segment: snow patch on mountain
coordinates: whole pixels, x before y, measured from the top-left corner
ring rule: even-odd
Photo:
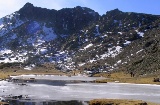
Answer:
[[[77,65],[79,66],[80,67],[86,64],[87,63],[81,63]]]
[[[47,53],[48,50],[45,48],[41,48],[40,50],[41,54],[43,54]]]
[[[108,52],[104,54],[100,55],[102,57],[99,59],[104,59],[108,57],[114,57],[118,55],[122,50],[122,47],[120,46],[115,46],[111,48],[108,48]]]
[[[16,12],[10,15],[7,15],[7,16],[0,19],[0,36],[2,36],[9,32],[12,32],[13,30],[14,29],[25,23],[27,21],[23,21],[19,19],[19,15],[21,14],[19,14]]]
[[[92,46],[94,45],[91,43],[89,44],[82,49],[79,50],[85,50],[91,47]]]
[[[144,37],[144,33],[142,32],[140,32],[136,33],[140,35],[138,36]]]
[[[88,61],[88,62],[92,63],[98,60],[94,60],[96,59],[94,58]]]
[[[131,41],[128,41],[126,39],[124,45],[127,45],[131,43]]]
[[[101,38],[104,38],[109,36],[105,34],[106,35],[101,36]]]
[[[30,64],[30,65],[24,67],[24,70],[31,70],[36,66],[34,64]]]
[[[59,69],[60,67],[60,69],[65,71],[68,70],[75,70],[76,66],[75,67],[75,63],[72,58],[74,55],[74,53],[69,54],[69,52],[67,51],[57,51],[57,52],[53,58],[55,60],[51,61],[56,64]]]
[[[144,32],[140,32],[137,30],[135,30],[140,37],[144,37]]]
[[[1,50],[0,53],[0,63],[10,63],[19,62],[23,62],[27,60],[29,58],[25,55],[28,54],[23,52],[21,53],[15,53],[17,54],[13,53],[14,52],[8,49],[4,49],[6,50]]]
[[[135,53],[137,54],[143,51],[143,49],[142,49],[138,51]]]
[[[45,33],[45,37],[43,38],[45,41],[49,41],[53,40],[57,38],[57,36],[52,28],[47,28],[45,24],[43,27],[43,32]]]
[[[6,50],[2,50],[1,49],[0,54],[7,54],[12,53],[12,51],[8,49],[4,49]]]
[[[29,34],[33,34],[37,33],[40,29],[41,28],[39,23],[35,21],[31,22],[30,23],[27,27],[27,30]]]

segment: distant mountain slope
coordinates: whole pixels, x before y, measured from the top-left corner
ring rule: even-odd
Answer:
[[[95,11],[85,7],[78,6],[74,8],[66,8],[59,10],[50,10],[45,8],[35,7],[32,3],[27,3],[18,11],[14,13],[0,19],[0,62],[3,63],[21,62],[28,67],[31,66],[31,68],[37,65],[49,62],[54,64],[57,69],[65,70],[86,69],[92,69],[98,71],[105,71],[118,70],[122,68],[129,71],[134,71],[140,74],[142,73],[153,72],[159,70],[159,55],[158,51],[159,47],[159,28],[160,16],[153,15],[147,14],[128,12],[123,12],[117,9],[110,11],[106,12],[106,14],[101,16]],[[148,62],[149,66],[146,66]]]

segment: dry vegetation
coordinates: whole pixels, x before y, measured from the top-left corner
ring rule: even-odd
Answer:
[[[107,78],[108,79],[96,80],[96,82],[104,83],[107,82],[116,82],[125,83],[129,83],[144,84],[158,84],[159,86],[160,82],[153,82],[154,77],[155,78],[159,78],[159,75],[158,74],[152,75],[139,76],[131,77],[129,73],[120,72],[116,72],[114,73],[109,74],[105,73],[102,73],[94,75],[95,76],[102,76]]]
[[[23,68],[15,67],[5,67],[0,69],[0,79],[4,79],[9,77],[9,75],[14,75],[29,74],[33,74],[42,75],[40,74],[47,75],[62,75],[66,74],[62,72],[58,70],[57,70],[54,68],[47,65],[46,67],[46,65],[41,67],[36,67],[32,70],[24,70]]]
[[[7,73],[1,72],[0,73],[0,79],[5,79],[9,77]]]
[[[160,105],[160,104],[152,103],[145,102],[140,100],[130,100],[116,99],[93,99],[95,100],[91,100],[89,103],[89,105]]]
[[[0,102],[0,105],[10,105],[8,103],[4,102]]]

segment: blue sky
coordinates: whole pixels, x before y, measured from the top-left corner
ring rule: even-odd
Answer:
[[[122,11],[127,12],[133,12],[144,13],[160,15],[160,0],[0,0],[0,18],[7,15],[19,10],[25,3],[29,2],[33,4],[36,6],[50,9],[54,9],[58,10],[62,8],[72,8],[76,6],[88,7],[94,10],[100,14],[101,15],[106,13],[106,12],[117,8]]]

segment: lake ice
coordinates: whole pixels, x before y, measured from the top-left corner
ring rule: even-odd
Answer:
[[[19,95],[28,96],[32,99],[37,100],[76,100],[87,101],[93,99],[101,98],[118,99],[131,99],[142,100],[151,102],[160,103],[160,87],[159,85],[141,84],[135,84],[115,83],[66,83],[63,85],[49,85],[46,83],[27,83],[27,86],[22,86],[15,83],[3,81],[0,81],[0,96],[15,95]],[[28,78],[33,77],[40,80],[67,80],[84,80],[91,81],[99,78],[90,77],[78,76],[71,77],[63,76],[54,76],[50,75],[46,76],[42,76],[28,75],[29,76],[24,75],[15,78]]]

